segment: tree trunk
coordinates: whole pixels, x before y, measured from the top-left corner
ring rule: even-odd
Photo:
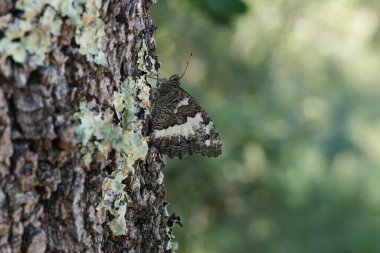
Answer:
[[[155,29],[148,17],[148,12],[155,0],[97,0],[77,1],[73,0],[19,1],[2,0],[0,6],[0,252],[171,252],[175,244],[170,242],[171,232],[166,211],[165,194],[161,169],[164,164],[164,158],[148,146],[147,120],[150,106],[150,88],[156,86],[159,64],[154,54],[155,44],[153,36]]]

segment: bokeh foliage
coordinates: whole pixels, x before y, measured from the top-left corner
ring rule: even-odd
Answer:
[[[279,0],[273,1],[245,0],[240,11],[231,7],[226,19],[219,19],[207,6],[219,1],[198,1],[160,0],[151,14],[155,24],[159,26],[157,34],[158,53],[162,64],[161,78],[182,72],[189,55],[193,53],[188,71],[182,80],[182,86],[195,97],[211,116],[221,134],[224,146],[222,157],[215,159],[191,157],[181,160],[170,160],[164,172],[171,209],[184,218],[184,228],[175,230],[181,253],[225,253],[229,252],[292,253],[380,252],[380,22],[380,4],[375,1],[362,0],[306,1]],[[241,2],[220,1],[221,5]]]

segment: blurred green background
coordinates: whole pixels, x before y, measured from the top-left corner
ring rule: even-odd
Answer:
[[[283,0],[266,1],[260,0],[159,0],[151,12],[151,17],[158,28],[156,38],[161,64],[161,78],[182,73],[190,54],[193,53],[189,67],[182,81],[182,87],[198,100],[214,121],[223,142],[223,155],[215,159],[198,156],[169,160],[164,172],[170,211],[182,216],[185,227],[175,227],[175,233],[180,253],[363,253],[380,252],[380,1],[358,0],[311,1]]]

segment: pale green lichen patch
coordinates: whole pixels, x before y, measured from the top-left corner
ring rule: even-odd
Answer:
[[[167,245],[166,250],[171,251],[178,250],[179,246],[177,242],[173,242],[169,241]]]
[[[86,56],[87,61],[93,61],[98,64],[102,65],[106,65],[107,61],[103,51],[102,50],[102,42],[104,35],[105,37],[104,25],[103,21],[97,18],[94,22],[89,22],[87,26],[83,26],[76,29],[75,38],[76,41],[80,47],[79,50],[80,53]]]
[[[114,113],[108,108],[104,112],[98,113],[92,111],[89,104],[82,102],[78,111],[74,116],[76,123],[75,129],[76,135],[76,142],[81,144],[81,152],[86,165],[90,165],[94,158],[107,159],[108,153],[115,149],[116,153],[116,163],[118,166],[112,174],[110,178],[105,178],[102,186],[102,200],[98,206],[98,209],[104,209],[108,211],[115,217],[108,224],[114,235],[125,235],[127,231],[125,217],[126,207],[126,193],[125,186],[123,182],[128,176],[134,173],[133,165],[139,160],[144,160],[148,150],[147,140],[142,136],[143,120],[139,119],[136,115],[142,107],[142,104],[149,105],[149,89],[147,90],[142,79],[135,80],[131,78],[127,78],[127,80],[120,84],[120,91],[113,93],[113,97],[114,107],[119,123],[114,124]]]
[[[142,120],[137,119],[136,115],[141,109],[145,109],[149,108],[150,104],[149,95],[150,97],[150,88],[146,84],[144,77],[144,75],[136,80],[129,77],[120,85],[120,92],[114,92],[113,95],[114,107],[117,114],[122,123],[123,127],[127,128],[132,131],[137,131],[141,130],[142,126]],[[138,100],[136,101],[136,97]]]
[[[116,217],[108,223],[109,226],[111,230],[115,236],[124,235],[128,232],[127,231],[125,219],[126,208],[126,204],[122,205],[119,210],[116,214]]]
[[[129,175],[134,173],[133,165],[139,160],[144,160],[148,150],[147,140],[141,134],[142,126],[136,116],[132,116],[135,110],[126,110],[122,113],[122,117],[126,116],[127,120],[125,122],[128,127],[122,127],[123,123],[114,124],[114,115],[110,109],[108,109],[101,113],[96,113],[89,109],[89,105],[85,102],[81,103],[79,112],[75,113],[74,118],[76,122],[75,128],[76,136],[76,142],[81,144],[81,152],[83,156],[84,162],[87,166],[95,159],[101,159],[106,160],[108,155],[112,150],[116,150],[116,160],[115,162],[118,166],[114,172],[109,177],[104,179],[102,187],[102,199],[97,208],[109,211],[115,218],[111,220],[108,224],[114,235],[125,235],[127,231],[125,219],[126,205],[126,196],[125,185],[123,182]],[[120,101],[121,94],[114,95],[115,101],[119,102],[118,108],[131,108],[133,99],[129,99]]]
[[[25,62],[28,55],[33,55],[37,64],[40,65],[42,64],[46,54],[50,51],[51,41],[51,37],[59,35],[62,22],[57,16],[56,12],[52,8],[48,6],[45,10],[42,16],[39,17],[37,21],[32,22],[25,20],[16,18],[5,31],[4,38],[0,40],[0,53],[4,56],[2,57],[12,56],[15,61],[20,63]]]
[[[75,39],[80,48],[79,52],[87,57],[87,61],[93,61],[102,65],[106,65],[106,61],[105,56],[102,50],[102,41],[105,36],[104,26],[103,21],[99,18],[99,9],[101,5],[101,0],[90,0],[86,1],[80,0],[18,0],[15,5],[16,9],[24,12],[21,18],[15,18],[4,31],[4,36],[0,41],[0,54],[4,57],[11,56],[16,62],[23,63],[27,61],[28,57],[32,57],[35,64],[42,65],[47,54],[53,49],[54,43],[61,32],[63,22],[70,24],[75,25],[76,29]],[[61,20],[65,17],[65,21]]]
[[[138,65],[141,70],[148,74],[135,78],[129,77],[119,84],[112,95],[113,106],[113,110],[107,109],[102,112],[94,112],[90,103],[81,103],[79,110],[75,115],[76,125],[75,129],[76,135],[76,142],[81,144],[81,151],[84,157],[84,161],[88,166],[95,159],[99,158],[106,159],[109,152],[116,151],[114,161],[117,166],[110,176],[104,179],[102,186],[102,200],[96,208],[106,210],[114,217],[108,224],[108,225],[114,235],[124,235],[128,232],[126,225],[125,217],[127,210],[127,190],[124,181],[134,173],[134,167],[139,160],[144,160],[148,150],[147,140],[142,134],[144,123],[144,119],[140,119],[136,115],[150,108],[150,88],[147,84],[147,76],[153,75],[157,75],[156,70],[152,71],[147,70],[155,65],[155,60],[147,54],[147,48],[144,42],[138,55]]]
[[[143,41],[141,48],[142,49],[138,52],[138,56],[137,65],[138,69],[144,72],[148,73],[150,73],[145,76],[145,81],[153,88],[157,88],[158,82],[158,70],[156,70],[154,66],[157,64],[156,60],[148,54],[147,53],[147,46]]]
[[[125,194],[126,194],[124,189],[125,185],[122,183],[123,177],[121,174],[116,174],[114,179],[106,178],[103,182],[102,188],[103,192],[102,197],[102,201],[97,208],[102,208],[108,210],[115,218],[111,220],[108,224],[110,228],[114,235],[125,235],[127,231],[125,219],[126,210],[127,206],[125,202]]]
[[[134,161],[140,159],[144,159],[147,152],[147,143],[144,137],[138,132],[130,131],[127,129],[123,128],[118,124],[113,124],[113,114],[110,109],[108,109],[102,113],[95,113],[88,108],[86,103],[82,102],[80,105],[80,111],[74,114],[74,118],[76,121],[75,131],[76,135],[76,142],[82,144],[81,152],[84,156],[84,161],[86,165],[90,164],[93,158],[92,157],[95,152],[97,153],[97,157],[101,159],[106,159],[109,152],[114,149],[118,152],[122,152],[127,155],[127,157]]]

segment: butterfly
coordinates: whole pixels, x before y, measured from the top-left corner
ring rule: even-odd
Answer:
[[[222,151],[222,145],[219,134],[210,118],[200,105],[184,90],[180,86],[180,76],[174,75],[168,79],[160,80],[158,88],[154,93],[152,101],[151,120],[151,139],[153,146],[157,148],[160,153],[167,155],[171,158],[175,157],[182,158],[187,155],[198,154],[210,157],[216,157],[220,155]]]

